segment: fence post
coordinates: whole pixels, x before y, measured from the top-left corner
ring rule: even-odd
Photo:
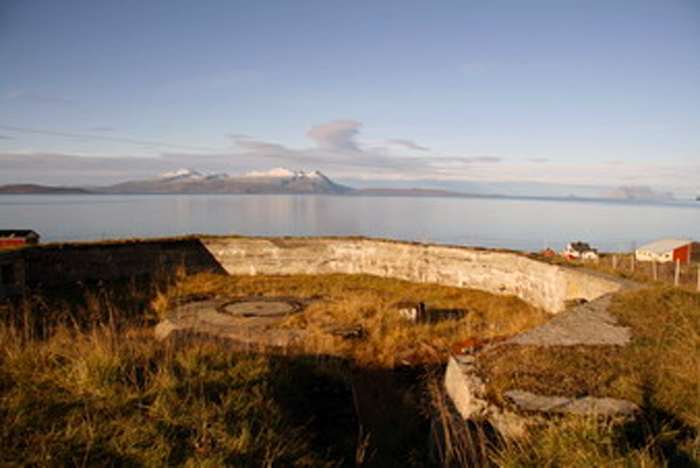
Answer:
[[[674,286],[677,287],[679,286],[680,272],[680,260],[676,258],[675,265],[674,282]]]
[[[618,256],[614,255],[612,257],[612,268],[615,269],[617,268],[617,257]]]
[[[697,291],[700,292],[700,264],[698,264],[697,273]]]

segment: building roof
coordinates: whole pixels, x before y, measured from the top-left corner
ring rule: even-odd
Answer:
[[[585,242],[577,241],[579,242],[573,242],[569,244],[568,243],[567,249],[568,248],[575,251],[583,253],[586,252],[594,252],[597,250],[592,248],[591,248],[590,244]]]
[[[692,240],[685,239],[669,238],[665,238],[643,246],[639,247],[637,250],[649,251],[657,254],[661,254],[672,251],[676,249],[693,243]]]
[[[0,230],[0,238],[24,238],[34,236],[39,237],[38,233],[32,230]]]

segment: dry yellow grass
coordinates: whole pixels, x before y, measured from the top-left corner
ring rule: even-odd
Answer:
[[[313,332],[306,351],[318,354],[345,353],[361,365],[348,367],[344,361],[302,356],[241,356],[216,343],[200,343],[178,348],[151,339],[151,318],[145,318],[141,300],[152,290],[136,283],[127,285],[125,297],[106,288],[89,291],[78,301],[63,292],[71,310],[56,307],[57,301],[36,297],[16,310],[0,309],[0,417],[2,421],[0,465],[93,465],[128,464],[150,466],[175,464],[260,466],[265,464],[314,466],[366,459],[377,461],[383,451],[385,464],[407,464],[409,449],[421,450],[428,430],[408,418],[399,420],[400,411],[372,425],[370,420],[413,398],[414,411],[420,404],[415,393],[393,391],[377,398],[377,386],[388,385],[407,369],[390,369],[403,361],[435,359],[431,351],[471,337],[490,337],[515,333],[547,318],[520,300],[472,291],[362,276],[240,277],[202,275],[183,277],[151,301],[161,315],[172,303],[200,294],[316,297],[304,314],[293,317],[282,326],[304,327]],[[615,300],[612,312],[635,329],[634,345],[625,350],[595,349],[567,356],[552,353],[515,356],[509,363],[514,377],[526,382],[533,370],[550,373],[550,381],[570,393],[603,391],[633,399],[655,416],[642,420],[647,427],[618,426],[579,419],[543,425],[521,442],[509,444],[479,432],[445,457],[457,462],[511,466],[689,466],[698,461],[700,294],[669,288],[653,288],[624,294]],[[396,314],[395,303],[407,300],[424,301],[432,308],[469,309],[466,318],[431,324],[406,324]],[[343,340],[328,333],[328,327],[360,324],[368,333],[365,340]],[[310,410],[317,422],[330,412],[327,424],[310,427]],[[432,394],[442,389],[439,375],[432,382]],[[451,442],[456,448],[461,432],[454,431]],[[387,453],[385,448],[403,437],[403,441]],[[336,398],[319,408],[319,398]],[[324,439],[341,424],[343,430]],[[571,363],[583,366],[572,372]]]
[[[589,456],[600,457],[613,465],[644,463],[654,466],[679,463],[683,466],[696,466],[700,461],[700,294],[687,290],[663,286],[653,286],[620,294],[613,301],[610,311],[633,330],[633,340],[630,346],[531,347],[503,346],[481,356],[481,369],[490,386],[490,398],[505,404],[502,390],[518,388],[549,395],[581,396],[586,395],[617,397],[633,401],[643,409],[641,421],[631,442],[638,444],[643,443],[646,449],[639,451],[639,446],[624,447],[629,441],[624,427],[597,424],[593,421],[578,421],[574,418],[565,424],[550,423],[532,431],[530,447],[516,447],[501,453],[504,465],[538,464],[532,460],[565,459],[574,466],[586,466]],[[556,439],[573,441],[580,448],[569,455],[553,448]],[[585,432],[590,432],[597,445],[585,448]],[[609,457],[599,451],[600,447],[610,451]]]
[[[525,347],[502,347],[482,356],[481,361],[485,375],[492,383],[492,397],[499,399],[499,388],[520,388],[544,394],[613,396],[630,400],[643,407],[656,407],[677,415],[688,425],[700,429],[700,327],[700,294],[685,290],[666,287],[651,287],[622,294],[614,299],[611,310],[623,324],[630,326],[634,332],[631,346]]]
[[[618,297],[611,307],[611,311],[620,317],[621,321],[631,326],[635,333],[629,356],[630,362],[635,364],[643,380],[644,404],[675,415],[686,424],[693,427],[700,432],[700,294],[689,290],[665,286],[658,286],[624,294]]]
[[[307,329],[310,333],[303,346],[306,353],[350,356],[364,364],[392,367],[400,363],[416,364],[428,361],[436,362],[444,360],[451,345],[469,338],[487,339],[498,336],[511,335],[541,323],[547,318],[540,310],[513,296],[499,296],[480,291],[430,284],[422,284],[364,275],[243,276],[233,277],[203,274],[182,278],[167,292],[156,299],[154,306],[162,313],[171,305],[192,296],[212,295],[239,296],[288,296],[312,300],[304,312],[288,319],[280,326]],[[463,310],[467,312],[462,319],[448,319],[434,323],[411,323],[398,314],[397,304],[406,301],[424,302],[429,310]],[[346,339],[333,335],[332,330],[360,327],[365,335],[360,339]]]
[[[192,346],[176,348],[155,341],[142,329],[114,332],[107,327],[99,327],[87,332],[60,326],[46,339],[25,339],[21,330],[0,321],[0,458],[1,466],[328,466],[344,454],[338,452],[330,453],[327,447],[315,448],[305,420],[309,415],[296,415],[296,405],[305,404],[307,395],[296,395],[288,401],[278,398],[294,381],[300,369],[307,378],[324,378],[325,372],[320,366],[275,361],[264,356],[239,356],[216,343],[199,343]],[[341,388],[346,384],[339,378],[331,381]]]

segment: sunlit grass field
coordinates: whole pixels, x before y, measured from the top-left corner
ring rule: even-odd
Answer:
[[[235,277],[200,275],[180,277],[166,285],[134,281],[115,284],[82,285],[58,291],[37,291],[0,309],[0,420],[2,427],[1,466],[164,466],[427,466],[448,461],[454,465],[513,466],[692,466],[698,463],[700,294],[661,286],[623,293],[614,300],[612,312],[635,330],[633,345],[625,349],[596,349],[565,354],[559,350],[523,351],[516,356],[500,356],[500,375],[492,375],[495,387],[506,381],[526,387],[548,382],[568,394],[604,392],[634,400],[645,410],[639,421],[622,423],[584,418],[541,420],[524,440],[506,441],[484,429],[455,431],[447,442],[452,450],[431,457],[428,442],[431,422],[450,408],[441,392],[441,370],[451,344],[471,338],[486,339],[516,333],[546,320],[541,312],[516,298],[496,296],[481,292],[365,276]],[[234,297],[256,295],[313,298],[304,313],[291,317],[279,326],[309,329],[311,338],[295,353],[259,354],[238,352],[218,341],[160,342],[153,337],[153,327],[172,304],[207,295]],[[420,301],[435,309],[459,309],[467,312],[463,319],[411,324],[396,313],[397,302]],[[335,326],[361,326],[365,337],[350,340],[327,333]]]
[[[264,296],[279,296],[312,299],[304,312],[291,317],[281,324],[282,327],[299,328],[309,331],[309,336],[303,344],[303,352],[311,354],[327,354],[345,356],[367,366],[392,367],[405,363],[411,364],[445,362],[452,345],[470,338],[488,339],[499,336],[507,336],[535,326],[547,319],[545,313],[513,296],[499,296],[480,291],[430,284],[422,284],[365,275],[329,275],[229,277],[201,274],[179,281],[154,301],[155,308],[161,316],[172,305],[192,297],[220,296],[231,297]],[[397,303],[408,302],[425,302],[427,311],[436,311],[435,321],[413,323],[399,316]],[[328,331],[343,329],[362,329],[362,339],[343,339]],[[459,319],[440,319],[440,311],[461,311],[466,315]]]
[[[428,462],[429,405],[422,383],[424,365],[443,363],[451,343],[474,335],[484,337],[512,333],[542,321],[543,313],[516,298],[494,296],[480,292],[364,276],[237,277],[198,275],[179,278],[168,285],[132,282],[113,285],[101,284],[34,293],[2,309],[3,318],[0,330],[0,414],[2,418],[2,465],[90,466],[119,464],[153,466],[171,465],[308,466],[402,463],[420,465]],[[291,356],[236,353],[220,341],[191,341],[185,345],[156,341],[152,329],[171,304],[201,295],[249,296],[256,295],[316,298],[304,312],[279,325],[310,329],[311,339]],[[395,303],[407,300],[425,301],[430,307],[465,309],[464,319],[410,325],[396,313]],[[360,326],[366,331],[362,340],[347,340],[327,333],[328,326]]]
[[[575,397],[587,395],[622,398],[636,403],[642,411],[635,420],[608,420],[573,416],[535,419],[526,437],[476,454],[462,446],[456,449],[456,458],[494,462],[503,466],[698,466],[700,459],[700,294],[690,290],[661,286],[650,286],[618,294],[613,300],[610,310],[621,324],[632,327],[633,337],[630,346],[604,346],[548,347],[504,346],[480,356],[482,378],[489,382],[490,396],[492,400],[509,407],[501,392],[506,389],[523,389],[540,394]]]

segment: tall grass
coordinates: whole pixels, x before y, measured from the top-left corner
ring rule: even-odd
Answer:
[[[179,347],[155,341],[146,309],[139,314],[129,306],[151,300],[121,283],[115,290],[104,284],[84,289],[82,297],[77,291],[62,290],[55,294],[28,294],[23,301],[0,307],[0,466],[78,466],[133,465],[140,466],[193,465],[277,466],[282,465],[323,466],[347,459],[354,450],[335,440],[323,439],[320,431],[309,425],[314,413],[301,414],[295,409],[306,401],[306,393],[282,398],[280,389],[287,387],[303,373],[308,382],[323,382],[338,390],[348,387],[347,377],[334,366],[317,362],[286,362],[274,357],[235,354],[223,345],[206,341]],[[337,406],[353,405],[348,397]]]
[[[572,416],[541,419],[533,425],[524,440],[509,441],[491,452],[489,459],[499,466],[698,466],[700,458],[700,294],[687,290],[662,286],[656,286],[625,292],[615,297],[610,310],[622,324],[630,326],[633,332],[632,343],[627,347],[611,346],[546,347],[503,346],[480,356],[481,372],[490,385],[489,397],[499,404],[509,406],[502,392],[507,389],[519,388],[546,395],[567,395],[573,397],[587,395],[623,398],[635,402],[643,410],[636,421],[606,421]]]
[[[0,329],[2,344],[0,351],[0,412],[2,423],[2,451],[0,465],[89,466],[119,464],[153,466],[184,464],[199,466],[204,464],[223,465],[322,464],[333,461],[322,452],[314,452],[305,426],[289,416],[289,411],[275,396],[276,386],[281,385],[279,366],[267,358],[236,355],[216,344],[202,343],[172,350],[167,344],[156,343],[146,334],[135,329],[114,334],[108,328],[82,332],[60,327],[49,339],[26,341],[19,330],[3,325]]]
[[[492,459],[495,465],[505,467],[540,466],[593,467],[644,467],[667,466],[670,461],[649,445],[636,446],[627,439],[625,433],[625,426],[609,421],[601,421],[591,417],[570,416],[555,420],[543,420],[532,427],[525,439],[506,441],[502,447],[493,452]]]
[[[484,293],[361,276],[261,277],[226,277],[199,275],[181,278],[170,287],[133,282],[50,292],[28,294],[24,301],[0,309],[0,466],[82,466],[123,465],[253,466],[426,465],[427,413],[436,418],[436,437],[444,442],[434,458],[440,465],[461,466],[654,466],[698,464],[698,348],[699,294],[661,287],[626,293],[614,300],[612,311],[636,330],[633,345],[626,349],[596,349],[572,359],[558,354],[503,356],[520,379],[543,363],[559,368],[552,383],[571,392],[610,390],[638,402],[646,412],[635,424],[572,417],[539,421],[524,439],[505,442],[484,423],[466,424],[457,418],[443,390],[439,372],[420,385],[421,368],[397,366],[403,363],[439,366],[450,343],[475,336],[484,338],[513,333],[544,320],[540,312],[513,298],[494,297]],[[201,341],[179,346],[154,340],[151,328],[166,308],[197,294],[291,296],[310,299],[308,310],[280,326],[307,328],[313,337],[302,355],[271,356],[236,353],[221,343]],[[395,312],[396,301],[419,300],[434,308],[469,310],[464,319],[425,324],[406,324]],[[343,340],[327,332],[335,326],[359,325],[368,333],[365,340]],[[585,366],[572,372],[571,364]]]
[[[610,309],[634,330],[633,344],[629,349],[631,362],[635,363],[643,382],[643,404],[677,416],[683,423],[700,432],[700,293],[672,287],[655,287],[627,293],[618,297]]]
[[[317,278],[305,285],[274,278],[268,284],[209,276],[183,279],[171,289],[134,283],[102,284],[29,294],[21,301],[0,311],[0,376],[1,466],[96,466],[117,464],[152,466],[175,465],[293,466],[424,464],[426,459],[427,421],[420,409],[423,403],[421,386],[417,384],[420,369],[394,370],[375,358],[371,366],[332,357],[321,350],[311,355],[268,356],[236,353],[222,343],[202,341],[179,345],[157,342],[151,335],[157,312],[149,307],[213,288],[220,294],[316,295],[325,291],[323,303],[341,304],[338,323],[352,323],[365,316],[378,324],[371,332],[389,331],[394,322],[378,319],[382,309],[372,302],[372,294],[388,303],[404,296],[401,286],[385,284],[356,303],[346,297],[363,295],[374,282],[373,278]],[[321,307],[314,313],[327,319],[329,311]]]
[[[434,371],[426,374],[425,381],[425,387],[430,403],[429,409],[431,420],[431,458],[434,463],[444,466],[492,466],[493,453],[502,439],[493,431],[485,420],[464,421],[452,403],[444,388],[442,372]]]

